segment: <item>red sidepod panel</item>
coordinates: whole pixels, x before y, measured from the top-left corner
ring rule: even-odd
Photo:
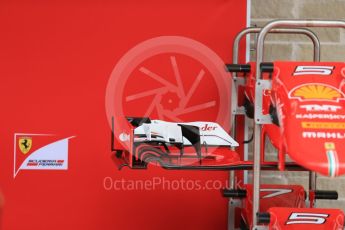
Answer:
[[[294,230],[308,229],[319,230],[343,230],[344,222],[344,214],[340,210],[334,209],[329,209],[291,208],[270,208],[269,212],[271,216],[271,220],[269,229],[274,230],[279,230],[283,229]]]
[[[272,84],[272,100],[276,107],[283,139],[282,140],[286,151],[290,156],[294,160],[299,164],[309,169],[328,176],[338,176],[345,173],[345,97],[344,90],[345,79],[343,73],[344,63],[280,62],[274,62],[275,67]]]

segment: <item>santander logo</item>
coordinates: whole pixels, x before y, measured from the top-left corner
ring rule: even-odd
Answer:
[[[201,130],[204,131],[212,131],[216,130],[217,127],[215,126],[209,126],[209,124],[205,124],[205,126],[201,127]]]

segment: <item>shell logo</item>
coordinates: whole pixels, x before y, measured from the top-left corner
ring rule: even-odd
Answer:
[[[314,100],[325,101],[323,100],[330,101],[338,101],[345,98],[344,94],[337,89],[333,87],[328,85],[318,84],[307,84],[298,86],[297,87],[290,91],[289,96],[291,98],[298,99],[302,101],[305,100]]]

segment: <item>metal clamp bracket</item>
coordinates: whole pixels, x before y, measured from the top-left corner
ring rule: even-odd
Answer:
[[[272,124],[272,120],[270,115],[264,115],[262,111],[263,105],[263,91],[266,90],[271,90],[272,85],[271,80],[260,80],[260,79],[256,81],[255,90],[255,117],[254,117],[256,125],[257,124]]]

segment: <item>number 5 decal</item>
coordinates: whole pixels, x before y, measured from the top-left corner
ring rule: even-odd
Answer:
[[[293,76],[306,75],[331,75],[334,68],[334,66],[297,66],[294,73],[293,72]]]
[[[310,213],[292,213],[286,223],[287,225],[294,224],[316,224],[320,225],[326,222],[326,218],[330,215],[326,214]]]

